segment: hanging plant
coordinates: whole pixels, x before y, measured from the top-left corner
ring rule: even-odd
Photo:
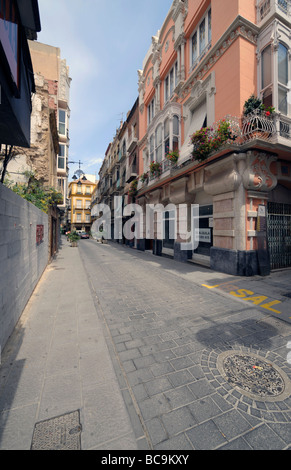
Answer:
[[[155,162],[154,161],[150,163],[150,171],[151,175],[155,177],[159,177],[160,176],[162,171],[162,167],[161,163]]]
[[[134,179],[136,180],[133,180],[130,186],[129,193],[130,196],[135,196],[137,192],[138,180],[139,179]]]

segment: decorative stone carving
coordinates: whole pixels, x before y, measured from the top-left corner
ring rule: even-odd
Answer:
[[[244,187],[248,190],[254,190],[259,191],[268,192],[275,188],[277,184],[277,179],[275,175],[271,172],[270,167],[272,162],[276,161],[276,156],[268,155],[268,154],[256,151],[248,151],[246,158],[246,168],[243,174],[243,181]]]

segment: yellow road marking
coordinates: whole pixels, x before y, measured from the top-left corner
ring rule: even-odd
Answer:
[[[272,306],[276,305],[281,303],[281,301],[275,300],[262,304],[262,302],[268,300],[268,297],[263,295],[257,295],[252,291],[245,289],[240,289],[235,286],[230,286],[236,288],[236,290],[229,291],[229,294],[235,297],[241,298],[245,301],[250,301],[254,304],[278,314],[281,314],[281,312],[277,310],[272,308]],[[217,288],[221,286],[224,291],[228,283],[224,283],[211,286],[205,284],[201,285],[209,289]]]
[[[202,284],[202,286],[203,286],[210,289],[219,287],[220,285],[220,284],[212,286],[206,285],[207,284]]]

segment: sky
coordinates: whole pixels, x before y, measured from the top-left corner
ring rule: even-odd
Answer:
[[[69,161],[82,162],[81,169],[87,174],[94,174],[98,180],[98,173],[108,145],[113,139],[122,117],[125,121],[127,112],[132,108],[138,96],[138,72],[151,45],[152,38],[162,26],[173,0],[38,0],[42,31],[38,33],[38,42],[61,48],[61,59],[66,59],[71,80],[70,101],[71,118],[69,126],[70,136]],[[70,163],[69,181],[80,166],[76,163]]]

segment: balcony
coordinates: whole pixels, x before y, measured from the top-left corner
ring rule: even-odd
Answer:
[[[127,169],[126,174],[126,182],[128,183],[135,179],[137,176],[137,166],[134,164],[133,164]]]
[[[229,123],[230,133],[231,138],[224,142],[221,146],[204,157],[205,160],[216,155],[221,156],[227,153],[245,151],[251,148],[261,148],[268,151],[274,150],[278,153],[278,147],[285,152],[291,153],[291,117],[283,116],[279,113],[275,113],[269,116],[264,113],[258,113],[254,112],[247,116],[239,118],[231,116],[227,116],[223,119]],[[144,187],[155,184],[160,180],[167,178],[184,166],[192,164],[194,166],[200,163],[203,160],[196,160],[192,154],[193,145],[191,145],[185,158],[179,158],[178,163],[173,163],[167,159],[162,160],[158,170],[153,174],[148,171],[148,176],[144,181],[140,179],[138,190]],[[210,138],[213,138],[221,122],[221,121],[213,124],[209,133]]]
[[[138,139],[136,136],[132,135],[129,138],[127,151],[128,151],[129,154],[134,150],[137,145]]]
[[[261,22],[265,21],[271,17],[276,13],[290,18],[291,14],[291,0],[259,0],[257,4],[257,23],[260,25]]]

